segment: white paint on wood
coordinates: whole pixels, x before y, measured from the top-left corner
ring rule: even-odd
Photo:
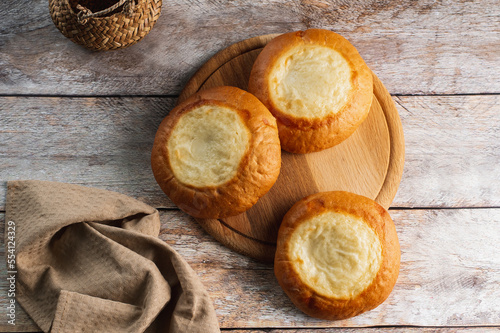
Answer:
[[[500,95],[484,96],[404,96],[394,97],[403,125],[405,135],[406,155],[403,178],[393,206],[419,207],[419,203],[425,202],[424,207],[443,207],[500,206]]]
[[[150,34],[138,44],[126,49],[109,52],[93,53],[71,42],[60,33],[51,21],[46,1],[4,0],[0,4],[0,91],[4,94],[88,95],[92,94],[119,95],[177,95],[193,73],[210,57],[220,50],[236,42],[259,35],[315,28],[331,29],[343,35],[355,45],[368,64],[392,94],[463,93],[500,93],[500,82],[495,74],[500,64],[498,37],[500,22],[500,14],[497,0],[472,1],[409,1],[365,1],[349,2],[337,0],[311,1],[240,0],[236,1],[197,1],[173,0],[164,3],[161,16]]]
[[[183,256],[198,274],[212,297],[220,323],[222,328],[325,327],[402,326],[500,326],[500,257],[498,253],[498,241],[500,237],[500,209],[443,209],[439,210],[389,210],[396,224],[402,251],[401,270],[396,286],[386,302],[374,310],[348,320],[331,322],[314,319],[300,313],[288,299],[275,280],[272,266],[259,263],[235,253],[219,245],[198,226],[195,221],[179,211],[161,211],[162,228],[160,238],[172,246]],[[6,273],[3,269],[0,273],[0,317],[4,317],[6,297]],[[19,324],[23,327],[32,327],[24,314],[19,310]],[[5,261],[3,251],[0,255],[0,262]]]
[[[157,207],[174,207],[155,182],[150,166],[150,153],[156,129],[163,118],[175,104],[175,100],[170,98],[52,98],[28,97],[0,97],[1,116],[0,123],[0,182],[0,211],[5,206],[5,180],[28,179],[50,180],[81,184],[117,191],[137,198]],[[392,206],[398,207],[500,207],[500,95],[480,95],[476,96],[404,96],[394,97],[402,121],[406,145],[405,168],[398,192]]]

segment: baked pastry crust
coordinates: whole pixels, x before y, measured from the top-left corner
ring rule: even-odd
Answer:
[[[217,87],[198,92],[174,108],[162,122],[157,130],[151,156],[152,169],[156,180],[168,197],[182,210],[196,218],[210,218],[214,219],[236,215],[245,211],[255,204],[259,198],[268,192],[278,178],[281,164],[281,151],[277,128],[276,120],[262,103],[254,96],[247,92],[235,87]],[[170,161],[168,143],[173,130],[180,119],[191,111],[205,105],[220,106],[236,112],[248,130],[249,136],[248,145],[238,165],[234,176],[222,184],[214,186],[195,186],[181,182],[173,171]],[[231,149],[231,145],[228,141],[227,149]]]
[[[294,153],[305,153],[323,150],[338,144],[350,136],[368,115],[373,97],[373,80],[371,72],[353,45],[341,36],[331,31],[322,29],[308,29],[310,30],[286,33],[275,38],[267,44],[257,58],[253,66],[250,77],[248,90],[263,102],[266,106],[277,119],[281,145],[284,150]],[[272,93],[275,84],[271,78],[274,70],[281,63],[281,59],[288,54],[296,47],[318,46],[330,48],[338,52],[347,63],[351,71],[351,90],[348,98],[339,110],[335,110],[321,118],[305,117],[298,117],[288,114],[279,106]]]
[[[279,230],[274,267],[275,274],[280,285],[295,305],[306,314],[318,318],[330,320],[338,320],[353,317],[378,306],[389,296],[396,282],[399,273],[400,259],[400,248],[394,224],[387,211],[381,206],[371,199],[351,193],[338,191],[340,192],[323,192],[306,197],[295,204],[287,213],[284,218]],[[379,239],[381,247],[381,254],[378,271],[373,279],[366,288],[356,295],[338,298],[326,296],[316,288],[308,284],[300,274],[290,252],[292,235],[299,225],[325,212],[333,212],[360,218],[372,229]]]

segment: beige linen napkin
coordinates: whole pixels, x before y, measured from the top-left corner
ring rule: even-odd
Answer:
[[[216,316],[208,295],[196,274],[182,258],[169,246],[158,238],[160,223],[158,212],[153,208],[141,202],[121,194],[97,189],[61,183],[37,181],[12,181],[8,183],[6,214],[6,221],[14,221],[16,229],[17,275],[17,300],[44,332],[64,332],[219,332]]]

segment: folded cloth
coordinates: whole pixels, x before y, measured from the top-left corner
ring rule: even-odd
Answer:
[[[17,278],[17,300],[43,331],[60,332],[219,332],[218,322],[209,296],[193,270],[170,246],[157,238],[160,228],[159,214],[155,209],[139,201],[118,193],[75,185],[41,181],[12,181],[8,183],[6,214],[6,221],[14,221],[16,230]]]

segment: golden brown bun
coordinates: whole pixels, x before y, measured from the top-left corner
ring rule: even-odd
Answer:
[[[278,282],[295,305],[306,314],[322,319],[335,320],[350,318],[377,307],[388,297],[394,286],[398,277],[400,261],[400,248],[394,224],[387,211],[373,200],[348,192],[323,192],[306,197],[295,204],[286,214],[279,230],[278,240],[274,268]]]
[[[338,144],[350,136],[368,115],[373,97],[373,85],[371,72],[353,45],[341,36],[329,30],[317,29],[310,29],[305,31],[291,32],[276,37],[266,45],[254,63],[249,80],[249,91],[262,101],[277,119],[281,145],[284,150],[295,153],[306,153],[326,149]]]
[[[235,87],[218,87],[198,92],[174,108],[160,125],[156,135],[152,152],[152,169],[157,182],[170,199],[182,210],[197,218],[220,218],[239,214],[253,206],[272,186],[278,177],[281,164],[281,150],[275,119],[261,102],[251,94]]]

